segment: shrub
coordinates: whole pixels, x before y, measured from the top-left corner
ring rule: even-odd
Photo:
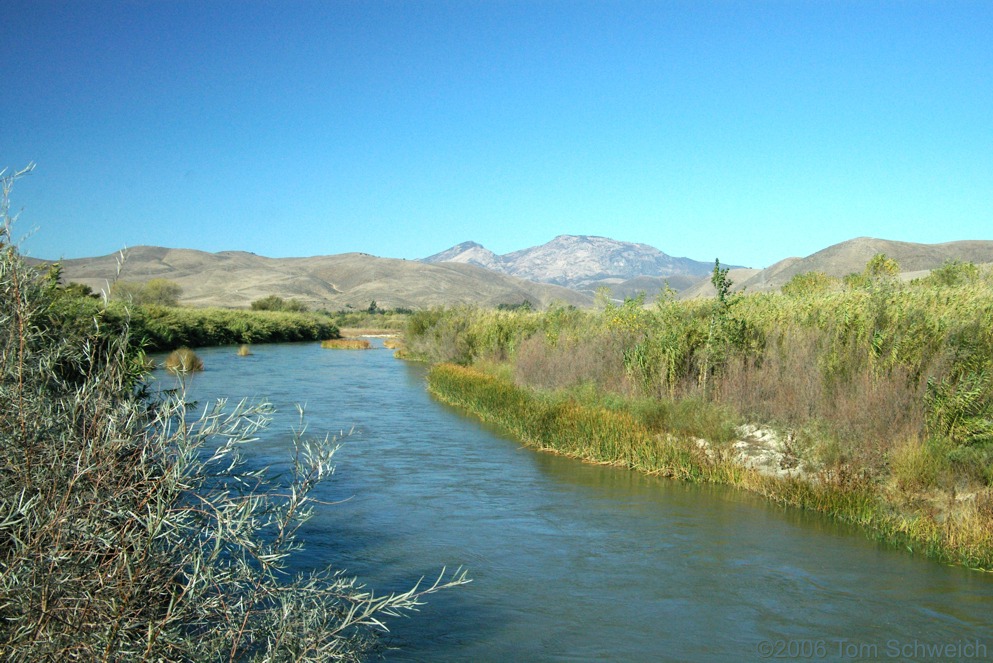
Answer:
[[[375,597],[354,580],[329,568],[294,580],[284,574],[289,555],[298,548],[297,530],[311,513],[310,490],[329,474],[336,441],[293,438],[296,456],[285,480],[248,468],[238,452],[268,420],[270,406],[241,404],[229,411],[219,402],[197,419],[189,415],[182,392],[150,400],[143,384],[145,362],[125,319],[121,333],[91,317],[89,327],[57,318],[52,282],[26,266],[11,246],[7,196],[12,179],[5,178],[0,216],[0,403],[0,595],[0,649],[8,661],[84,661],[355,660],[369,645],[383,615],[416,608],[427,594],[467,581],[461,572],[402,593]]]
[[[882,252],[873,256],[866,264],[863,274],[870,279],[887,278],[892,278],[898,276],[900,272],[900,266],[896,260],[888,257]]]
[[[782,286],[781,291],[784,295],[795,297],[803,297],[826,292],[831,289],[838,280],[833,278],[822,272],[810,271],[794,275],[787,283]]]
[[[128,304],[140,306],[176,306],[183,289],[176,283],[166,279],[156,278],[143,283],[124,281],[115,281],[111,287],[111,298]]]
[[[962,285],[974,282],[978,279],[980,274],[979,269],[976,265],[970,262],[964,262],[956,260],[949,260],[940,268],[933,270],[927,278],[938,286],[951,287]]]
[[[253,301],[250,306],[251,310],[260,311],[304,312],[308,310],[307,305],[296,299],[285,300],[280,297],[273,295]]]

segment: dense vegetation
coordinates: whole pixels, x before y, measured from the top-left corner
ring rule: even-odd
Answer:
[[[192,308],[154,304],[132,304],[122,301],[112,301],[106,304],[92,297],[81,295],[78,289],[70,285],[59,289],[54,293],[53,314],[63,325],[87,327],[95,321],[106,329],[107,333],[122,334],[125,330],[148,351],[169,350],[183,346],[196,347],[274,342],[327,340],[340,337],[339,329],[331,318],[315,313],[263,310],[237,310],[214,308]],[[55,285],[58,281],[58,270],[49,272],[49,279]]]
[[[401,594],[376,597],[353,579],[330,568],[292,579],[287,572],[289,556],[301,546],[295,535],[314,507],[310,491],[330,473],[335,440],[294,437],[289,469],[279,478],[247,465],[238,452],[270,419],[267,404],[208,407],[199,418],[189,413],[182,392],[151,398],[144,388],[145,361],[140,340],[152,338],[156,325],[170,329],[228,321],[228,327],[197,338],[203,340],[261,333],[236,326],[249,318],[225,318],[219,313],[104,306],[78,290],[67,292],[50,273],[39,273],[26,266],[11,243],[8,194],[15,177],[2,177],[0,252],[0,549],[0,651],[11,661],[293,661],[356,660],[370,647],[384,615],[415,609],[425,594],[465,582],[465,575],[440,576],[436,582]],[[281,318],[254,318],[280,324]]]
[[[406,336],[408,356],[472,366],[474,370],[434,369],[431,388],[441,396],[509,426],[528,442],[594,460],[620,463],[654,472],[735,483],[764,492],[781,501],[831,512],[933,555],[975,567],[993,567],[993,274],[966,263],[952,263],[911,284],[897,280],[898,264],[879,255],[860,273],[841,280],[818,274],[800,274],[776,294],[733,295],[726,271],[716,265],[712,278],[718,295],[709,300],[677,301],[667,292],[650,308],[637,298],[618,305],[602,298],[599,311],[556,308],[540,313],[452,308],[418,312],[411,317]],[[746,422],[774,427],[786,443],[791,467],[806,468],[787,480],[773,481],[736,468],[730,444]],[[706,454],[696,439],[708,440]]]

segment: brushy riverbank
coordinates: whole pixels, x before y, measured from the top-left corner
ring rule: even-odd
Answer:
[[[516,386],[502,378],[452,364],[438,364],[428,372],[429,391],[441,401],[465,409],[482,420],[499,425],[529,446],[591,462],[622,466],[632,470],[684,480],[720,483],[757,492],[783,505],[816,511],[863,527],[878,539],[918,552],[936,560],[984,570],[993,569],[993,536],[984,521],[947,518],[939,523],[932,510],[909,511],[891,503],[868,482],[832,475],[772,477],[745,467],[734,459],[730,444],[708,449],[692,438],[655,429],[640,420],[638,413],[584,404],[573,398],[546,394]]]
[[[782,504],[817,510],[861,525],[883,539],[940,560],[988,570],[993,568],[993,273],[968,264],[950,263],[922,280],[904,284],[892,276],[897,266],[879,255],[863,271],[844,280],[802,274],[776,294],[732,295],[726,273],[715,266],[715,299],[680,302],[664,293],[652,307],[637,299],[618,304],[603,298],[596,312],[557,307],[541,313],[479,310],[465,307],[418,312],[410,317],[403,356],[477,369],[435,368],[430,386],[438,396],[503,425],[527,443],[597,462],[619,463],[638,470],[697,480],[717,481],[755,490]],[[732,450],[745,424],[775,431],[792,467],[805,469],[777,477],[746,469]]]
[[[165,351],[183,347],[194,347],[285,342],[318,341],[340,338],[339,328],[331,318],[317,313],[207,308],[202,309],[152,305],[126,305],[121,302],[112,301],[106,304],[94,298],[74,296],[71,292],[56,290],[52,310],[53,316],[61,325],[85,328],[95,323],[104,327],[107,333],[122,334],[126,331],[130,338],[139,343],[148,351]]]

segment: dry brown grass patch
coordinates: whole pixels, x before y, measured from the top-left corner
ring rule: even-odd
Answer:
[[[321,347],[327,349],[342,349],[357,350],[370,349],[371,345],[370,341],[363,339],[329,339],[321,342]]]
[[[183,347],[176,350],[168,355],[164,362],[164,366],[166,370],[177,373],[182,373],[200,371],[204,370],[204,366],[203,362],[192,349]]]

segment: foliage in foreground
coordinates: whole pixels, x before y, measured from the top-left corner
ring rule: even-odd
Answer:
[[[311,489],[329,474],[336,441],[293,437],[292,470],[280,480],[247,465],[238,453],[270,419],[266,404],[207,407],[199,417],[189,411],[181,392],[150,399],[143,385],[145,360],[132,341],[127,321],[111,334],[99,317],[88,327],[61,318],[57,283],[28,269],[11,245],[7,198],[12,178],[3,179],[3,231],[0,237],[0,481],[0,648],[8,660],[163,661],[256,661],[356,660],[373,644],[384,617],[416,609],[427,594],[468,581],[461,571],[402,593],[377,597],[348,576],[331,568],[293,579],[287,576],[289,556],[302,545],[295,535],[314,507]]]

